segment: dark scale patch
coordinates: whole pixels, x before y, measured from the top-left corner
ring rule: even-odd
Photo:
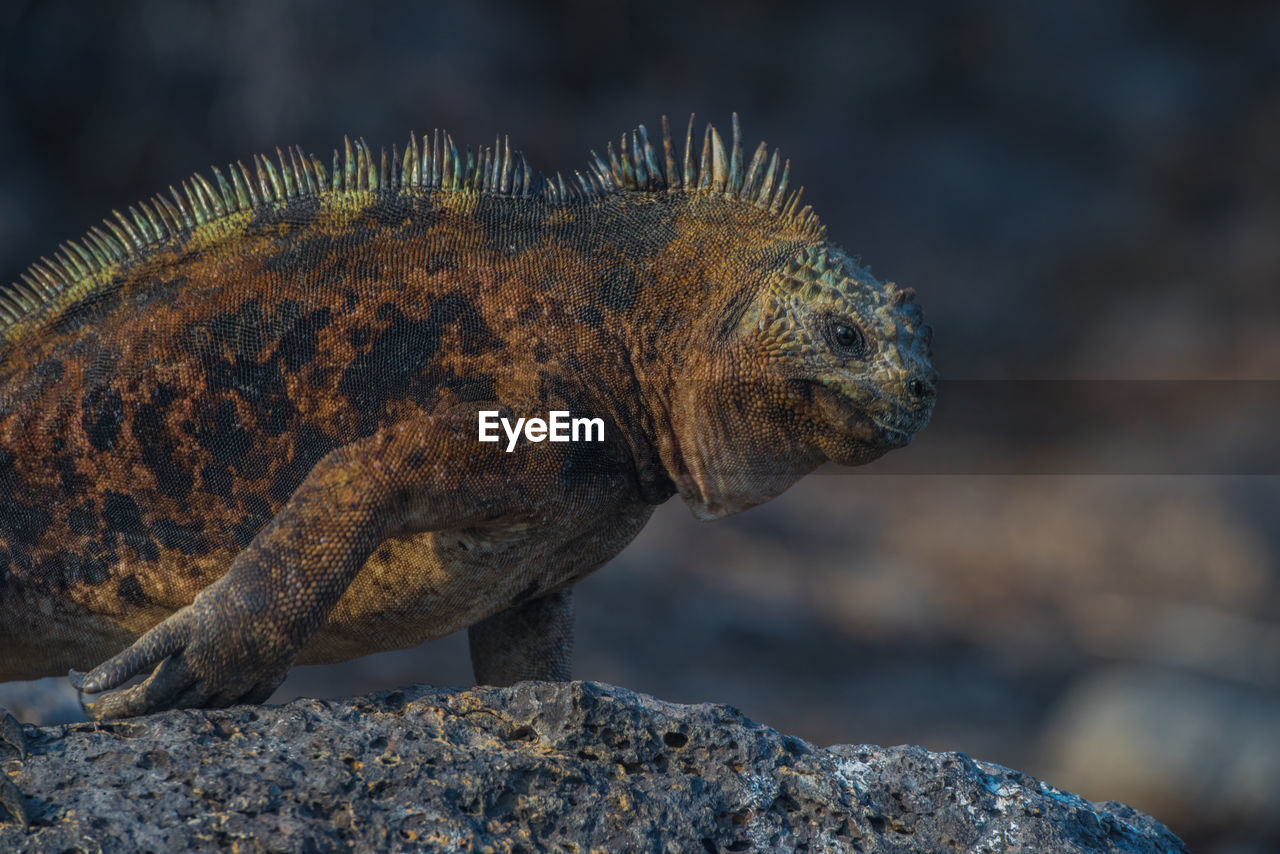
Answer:
[[[240,422],[236,405],[231,399],[221,398],[213,405],[208,405],[198,418],[196,441],[212,458],[215,464],[233,467],[241,477],[249,477],[255,463],[249,450],[253,443],[251,435]]]
[[[603,322],[603,315],[600,309],[594,305],[581,305],[576,309],[575,314],[578,320],[592,327],[599,327]]]
[[[200,471],[202,489],[209,493],[228,500],[232,498],[232,494],[234,479],[231,469],[224,463],[211,463],[202,467]]]
[[[341,254],[360,256],[364,252],[368,251],[373,254],[377,254],[378,246],[371,249],[367,245],[387,236],[387,230],[367,220],[357,220],[345,228],[340,240]]]
[[[317,261],[314,269],[309,273],[316,293],[334,293],[343,290],[352,277],[349,268],[353,266],[359,266],[359,261],[356,255],[343,247],[337,253]],[[349,305],[348,310],[355,307]]]
[[[36,563],[31,573],[32,580],[39,586],[48,589],[65,590],[71,582],[65,553],[58,553],[39,559]]]
[[[152,603],[145,593],[135,574],[130,574],[120,579],[117,584],[117,594],[120,600],[129,605],[136,607],[144,607]]]
[[[294,298],[285,298],[275,305],[274,309],[263,313],[270,316],[265,319],[268,337],[275,339],[293,327],[304,314],[304,305]]]
[[[316,198],[290,200],[284,204],[270,203],[261,205],[256,209],[248,227],[249,233],[258,233],[269,230],[281,224],[304,225],[315,220],[320,211],[320,203]]]
[[[517,254],[541,243],[545,235],[543,225],[546,213],[546,205],[537,199],[517,199],[494,196],[481,196],[477,201],[474,213],[475,220],[481,224],[487,243],[492,250],[501,254]]]
[[[223,356],[229,351],[235,361],[253,360],[258,358],[270,339],[270,332],[265,314],[261,305],[257,300],[250,300],[234,311],[225,312],[212,316],[207,324],[208,342],[200,349],[213,356]]]
[[[103,500],[102,518],[109,531],[118,535],[123,542],[132,549],[139,559],[146,561],[156,561],[159,557],[158,549],[142,519],[141,509],[133,498],[125,494],[108,491]]]
[[[51,513],[42,507],[26,505],[16,499],[16,495],[24,494],[23,484],[17,474],[15,454],[0,447],[0,532],[11,546],[18,545],[30,548],[42,537],[51,522]]]
[[[71,533],[82,536],[93,533],[98,527],[98,517],[92,500],[86,500],[67,512],[66,523]]]
[[[589,208],[576,208],[572,212],[567,208],[559,208],[549,220],[544,220],[542,229],[550,245],[564,247],[581,247],[584,243],[584,238],[590,235],[606,234],[598,227],[600,208],[609,201]]]
[[[9,567],[10,563],[9,553],[6,549],[0,548],[0,591],[3,591],[8,582],[10,571]]]
[[[363,216],[372,223],[382,227],[400,228],[408,226],[425,230],[431,227],[438,219],[438,213],[422,200],[411,196],[401,194],[397,191],[390,191],[377,194],[373,202],[362,210]]]
[[[305,380],[312,389],[323,389],[327,394],[335,382],[334,376],[338,373],[338,366],[318,364],[313,366],[305,375]]]
[[[605,433],[606,442],[569,442],[565,446],[558,476],[567,489],[584,486],[605,476],[619,473],[624,468],[615,457],[608,442],[610,426],[606,422]],[[574,411],[573,416],[581,418],[584,414]]]
[[[95,346],[92,352],[79,358],[88,363],[84,373],[85,386],[89,388],[98,386],[107,387],[111,379],[117,375],[117,368],[120,358],[119,350],[113,347],[105,346],[99,347]],[[75,347],[81,346],[87,343],[84,337],[76,338]]]
[[[243,549],[248,547],[252,542],[260,526],[258,525],[256,520],[251,520],[245,519],[231,525],[230,532],[232,540],[238,548]]]
[[[295,235],[288,235],[281,239],[280,249],[263,259],[263,267],[266,271],[274,273],[283,273],[313,270],[319,260],[328,256],[334,240],[329,235],[319,234],[303,238]]]
[[[292,457],[288,463],[280,467],[274,481],[268,491],[269,497],[279,503],[286,502],[319,460],[339,445],[337,441],[312,425],[303,425],[297,432],[294,438]]]
[[[86,325],[99,322],[117,310],[120,306],[122,279],[116,278],[110,282],[91,293],[73,302],[61,311],[50,327],[51,333],[62,334],[76,330]]]
[[[552,353],[551,349],[545,342],[540,340],[535,345],[533,351],[533,355],[536,363],[543,364],[548,361]]]
[[[364,324],[350,329],[348,333],[348,340],[352,347],[357,350],[363,349],[368,346],[372,336],[370,328]]]
[[[600,283],[597,296],[598,303],[607,311],[627,311],[634,306],[642,284],[629,263],[623,261],[606,271]]]
[[[343,300],[345,309],[349,312],[354,310],[359,306],[360,300],[358,292],[352,289],[346,289],[343,293]]]
[[[244,507],[248,512],[232,525],[232,541],[240,548],[246,548],[271,519],[271,509],[266,501],[257,495],[248,495],[244,501]]]
[[[242,496],[242,506],[246,513],[250,516],[258,517],[264,521],[269,521],[272,516],[270,505],[265,498],[259,495],[250,493]]]
[[[134,414],[131,425],[131,432],[139,447],[140,458],[155,478],[157,489],[166,496],[181,499],[189,496],[194,484],[194,477],[191,471],[176,458],[176,443],[166,423],[166,416],[169,406],[179,397],[179,390],[167,384],[161,382],[152,391],[149,402],[139,406]]]
[[[177,275],[170,278],[149,282],[146,287],[132,294],[132,305],[122,310],[134,313],[144,312],[154,306],[172,305],[177,297],[185,290],[188,284],[188,277],[181,275]]]
[[[361,417],[359,435],[370,435],[376,431],[379,416],[389,400],[405,397],[421,372],[429,366],[439,346],[439,330],[429,322],[404,318],[397,308],[393,310],[398,317],[391,320],[366,349],[362,348],[343,372],[338,384],[338,391],[346,396]]]
[[[570,382],[561,372],[542,370],[539,373],[539,384],[538,388],[539,400],[549,405],[554,401],[560,402],[553,407],[558,409],[567,408],[576,416],[583,416],[591,405],[589,398],[581,387]],[[579,367],[570,365],[574,374],[578,373]]]
[[[277,359],[273,358],[263,362],[240,359],[231,360],[220,359],[207,367],[206,384],[212,394],[225,389],[231,390],[248,403],[261,433],[270,436],[279,436],[287,430],[291,419],[298,413],[288,396],[285,380]]]
[[[60,359],[51,357],[41,361],[31,369],[28,375],[34,383],[42,388],[61,380],[65,372],[65,366]]]
[[[159,518],[151,524],[149,530],[156,542],[163,548],[177,551],[185,555],[198,555],[207,553],[214,545],[204,533],[204,526],[199,521],[183,524],[167,518]]]
[[[93,577],[102,576],[102,580],[106,581],[106,576],[110,575],[111,567],[115,566],[116,560],[114,549],[106,549],[95,543],[88,543],[84,549],[84,553],[81,559],[81,575]]]
[[[90,482],[88,478],[77,470],[74,456],[62,452],[65,447],[65,442],[60,438],[54,441],[55,449],[49,463],[59,476],[59,486],[64,496],[73,496],[81,494],[88,488]]]
[[[33,565],[29,551],[18,550],[10,551],[10,557],[13,566],[17,569],[19,574],[27,575],[32,571]]]
[[[622,257],[639,262],[664,252],[678,237],[671,201],[660,199],[654,203],[643,205],[627,205],[605,206],[603,221],[599,224],[597,233],[615,236],[612,241],[618,248]]]
[[[109,578],[108,566],[103,560],[92,558],[84,558],[75,552],[63,550],[42,558],[32,570],[32,578],[40,585],[48,588],[65,589],[74,584],[81,583],[92,586],[100,585]]]
[[[454,376],[448,379],[443,384],[452,390],[460,401],[490,401],[496,399],[496,380],[491,374],[482,373],[471,377],[460,377]]]
[[[432,304],[428,313],[427,322],[436,326],[457,324],[461,337],[462,352],[466,355],[475,355],[488,351],[501,349],[504,343],[490,330],[483,317],[472,302],[462,293],[454,291],[443,295]]]
[[[124,418],[123,399],[119,392],[105,384],[96,384],[89,389],[82,400],[81,426],[91,446],[100,451],[108,451],[115,447]]]
[[[258,365],[240,365],[235,372],[235,390],[251,403],[258,427],[266,436],[278,436],[287,432],[291,421],[297,414],[297,409],[288,396],[283,374],[279,371],[276,361],[272,361]]]
[[[423,265],[425,270],[428,274],[436,274],[461,269],[463,265],[463,257],[453,249],[443,248],[431,253],[430,257],[424,259]]]
[[[212,394],[229,389],[249,404],[258,431],[267,436],[278,436],[287,431],[298,411],[288,396],[282,362],[301,366],[315,356],[315,334],[329,322],[329,314],[324,309],[307,313],[297,301],[287,300],[269,315],[256,300],[242,305],[238,310],[214,316],[204,328],[189,335],[190,346],[202,355],[206,368],[206,385]],[[274,353],[268,354],[273,345],[279,345]]]
[[[82,560],[80,564],[80,579],[86,583],[95,586],[104,582],[110,577],[110,565],[101,558],[91,557]]]
[[[332,311],[327,307],[323,307],[310,312],[299,318],[281,335],[277,352],[286,370],[292,373],[296,373],[313,360],[317,352],[318,334],[332,322]]]
[[[461,293],[449,292],[432,303],[424,320],[410,319],[393,303],[384,303],[377,309],[377,318],[387,324],[366,348],[362,348],[343,372],[337,389],[349,399],[353,407],[362,416],[358,434],[365,436],[376,432],[379,416],[389,401],[408,398],[425,398],[432,384],[431,376],[424,377],[441,345],[442,337],[449,327],[457,327],[463,353],[472,355],[502,346],[501,342],[491,331],[473,304]]]
[[[99,559],[85,559],[73,552],[66,552],[66,558],[69,578],[74,581],[79,581],[87,585],[96,586],[101,584],[109,578],[109,569],[105,562]]]

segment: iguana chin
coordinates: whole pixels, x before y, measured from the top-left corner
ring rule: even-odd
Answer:
[[[641,126],[571,179],[541,179],[506,143],[459,155],[448,135],[437,133],[388,156],[348,142],[330,170],[298,149],[193,179],[107,222],[33,267],[0,297],[0,679],[26,679],[86,668],[73,677],[93,718],[115,718],[166,709],[264,701],[294,663],[326,662],[412,645],[469,626],[474,670],[481,683],[568,678],[572,638],[570,586],[625,547],[659,504],[677,492],[703,520],[737,512],[774,497],[825,460],[859,465],[909,441],[931,416],[935,381],[928,328],[909,291],[881,283],[833,244],[764,143],[746,160],[735,115],[730,146],[708,125],[696,158],[691,122],[679,159],[665,119],[656,145]],[[605,420],[605,442],[521,442],[512,453],[476,438],[480,410],[527,418],[560,409]],[[138,685],[102,694],[150,671]]]

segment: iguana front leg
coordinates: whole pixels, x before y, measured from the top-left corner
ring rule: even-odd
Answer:
[[[571,587],[511,607],[471,626],[468,631],[473,670],[477,683],[503,686],[526,680],[564,681],[569,679],[574,632],[574,612]]]
[[[83,706],[93,718],[116,718],[178,707],[210,707],[265,700],[283,680],[297,653],[319,628],[374,549],[387,537],[474,524],[501,517],[530,490],[521,488],[521,466],[537,465],[528,452],[501,455],[504,471],[497,471],[492,448],[474,441],[475,419],[437,418],[391,426],[376,435],[333,451],[318,463],[280,511],[237,558],[226,575],[200,592],[190,604],[147,632],[130,647],[86,674],[72,673],[73,684],[86,695],[106,691],[155,666],[155,670],[141,683]]]

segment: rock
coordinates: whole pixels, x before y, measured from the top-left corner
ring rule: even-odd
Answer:
[[[213,711],[178,710],[126,722],[26,728],[31,755],[7,767],[27,798],[32,830],[0,824],[0,850],[255,851],[421,850],[614,852],[629,851],[960,851],[1183,852],[1182,842],[1154,819],[1116,803],[1092,804],[1017,772],[956,753],[933,753],[918,747],[840,746],[824,749],[752,722],[730,706],[675,705],[604,684],[576,682],[458,690],[417,687],[343,700],[299,700],[283,706],[245,706]]]

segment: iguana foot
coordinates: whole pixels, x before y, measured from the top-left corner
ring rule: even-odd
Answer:
[[[296,652],[271,631],[269,621],[247,609],[241,597],[214,584],[198,595],[194,601],[153,628],[125,650],[87,673],[72,670],[68,675],[87,717],[102,720],[140,715],[175,708],[210,708],[265,701],[283,681]],[[91,701],[84,696],[111,690],[152,668],[152,673],[139,683]]]
[[[17,823],[25,829],[30,826],[21,792],[6,774],[0,774],[0,822],[12,821]],[[20,760],[26,757],[26,744],[21,725],[12,715],[0,707],[0,752],[15,752]]]

